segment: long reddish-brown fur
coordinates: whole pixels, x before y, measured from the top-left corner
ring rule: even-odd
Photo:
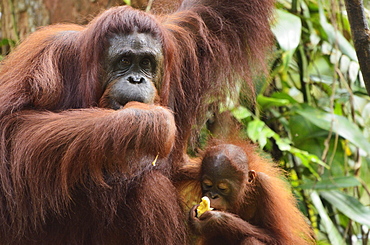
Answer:
[[[206,0],[198,1],[186,0],[176,13],[166,16],[156,16],[126,7],[112,8],[102,13],[86,26],[68,25],[57,25],[45,27],[32,34],[12,53],[1,63],[0,72],[0,244],[186,244],[186,232],[178,198],[169,177],[186,159],[184,153],[194,125],[197,130],[204,122],[209,105],[224,101],[226,97],[235,95],[237,81],[243,79],[251,86],[251,72],[264,66],[265,52],[271,43],[272,37],[269,27],[269,20],[273,7],[273,0],[232,0],[227,2],[216,0]],[[110,35],[117,33],[130,34],[136,27],[139,32],[148,33],[161,42],[164,56],[160,77],[157,87],[161,106],[130,104],[118,111],[98,107],[103,91],[101,78],[104,73],[102,61]],[[158,161],[155,167],[152,163],[158,154]]]
[[[271,45],[272,37],[270,30],[270,20],[274,4],[274,0],[252,1],[241,1],[236,0],[225,2],[221,0],[208,0],[202,1],[190,0],[183,3],[178,12],[172,15],[164,17],[164,25],[175,39],[175,58],[179,60],[171,69],[177,81],[171,86],[168,104],[172,108],[174,108],[177,124],[180,131],[179,138],[182,142],[187,142],[190,137],[195,138],[200,128],[193,125],[204,125],[206,110],[218,111],[218,108],[209,108],[218,105],[227,98],[235,98],[238,94],[238,81],[243,81],[252,91],[249,97],[254,98],[252,80],[252,74],[262,71],[266,72],[266,52]],[[182,113],[177,118],[177,112]],[[187,144],[181,143],[182,147]]]
[[[235,140],[220,141],[216,140],[210,142],[208,148],[204,149],[204,154],[215,146],[220,147],[223,143],[233,144],[241,148],[246,154],[248,158],[248,164],[242,167],[250,170],[254,170],[257,174],[256,180],[253,185],[247,185],[243,186],[245,195],[238,197],[242,199],[236,201],[235,214],[259,228],[265,229],[272,238],[268,244],[288,245],[303,244],[315,244],[312,230],[305,218],[297,207],[297,201],[294,196],[281,169],[270,161],[260,156],[257,152],[256,146],[248,142],[241,141]],[[182,167],[182,170],[177,177],[177,187],[184,201],[184,209],[187,213],[193,205],[199,204],[202,195],[201,186],[201,178],[200,174],[202,157],[198,159],[193,159],[191,163]],[[227,225],[220,221],[223,225],[225,230],[231,230],[224,235],[233,235],[232,229],[243,230],[243,227],[224,227]],[[246,243],[248,240],[252,244],[266,244],[246,238]],[[249,214],[254,207],[258,208],[251,219]],[[241,171],[246,172],[239,166],[235,166]],[[240,225],[238,223],[230,225]],[[251,235],[255,231],[250,231]]]
[[[1,156],[2,164],[0,168],[2,197],[0,217],[2,221],[1,241],[5,244],[33,244],[32,239],[37,244],[80,244],[86,241],[87,236],[98,244],[111,237],[105,230],[117,232],[116,236],[123,236],[116,240],[135,244],[141,243],[141,239],[148,239],[142,244],[152,244],[159,237],[158,243],[165,241],[182,244],[186,235],[183,228],[181,211],[178,207],[175,190],[165,175],[170,167],[164,157],[168,155],[174,143],[176,130],[172,114],[165,108],[131,102],[122,110],[116,111],[104,109],[83,109],[69,110],[58,113],[43,111],[26,110],[5,116],[1,122],[2,134],[1,146],[3,150]],[[164,231],[175,229],[181,230],[172,237],[166,235]],[[160,221],[162,231],[158,232],[153,228]],[[151,166],[157,154],[159,158],[155,166]],[[163,217],[162,212],[175,217]],[[149,229],[155,236],[146,234]],[[135,219],[141,220],[135,227]],[[127,228],[126,220],[131,222]],[[152,203],[156,203],[154,212]],[[149,227],[137,228],[144,225]],[[136,215],[130,218],[131,213]]]

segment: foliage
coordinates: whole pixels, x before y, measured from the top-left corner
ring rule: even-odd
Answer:
[[[0,39],[0,61],[4,58],[3,53],[7,54],[6,53],[5,51],[4,53],[4,49],[6,52],[8,49],[8,47],[13,47],[15,46],[15,42],[14,40],[6,39]]]
[[[131,0],[123,0],[123,3],[126,5],[131,5]]]
[[[268,86],[262,86],[258,92],[257,101],[259,110],[253,113],[242,105],[231,109],[232,113],[244,126],[243,133],[253,141],[256,142],[286,169],[303,211],[311,222],[315,230],[319,244],[368,244],[370,223],[370,178],[368,174],[370,167],[370,97],[366,94],[355,52],[351,41],[349,25],[343,2],[335,0],[279,0],[273,29],[277,42],[276,53],[271,63],[271,75]]]

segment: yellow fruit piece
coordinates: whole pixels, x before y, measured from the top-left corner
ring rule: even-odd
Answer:
[[[213,208],[210,207],[210,201],[208,197],[204,196],[203,198],[202,196],[202,202],[201,200],[200,204],[197,209],[197,217],[200,217],[204,212],[212,210]]]
[[[152,166],[156,166],[156,163],[158,158],[159,152],[153,161],[152,164]]]

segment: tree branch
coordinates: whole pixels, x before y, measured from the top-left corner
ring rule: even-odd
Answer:
[[[367,91],[370,96],[370,32],[369,27],[364,13],[363,0],[345,0],[346,7],[349,20],[352,32],[352,37],[354,41],[354,44],[357,55],[364,80]]]

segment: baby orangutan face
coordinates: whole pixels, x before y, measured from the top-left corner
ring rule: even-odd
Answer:
[[[208,153],[203,159],[202,163],[201,178],[201,182],[202,194],[210,199],[211,208],[215,210],[232,212],[234,207],[236,207],[235,203],[239,200],[239,197],[243,195],[245,188],[245,184],[251,183],[255,180],[256,173],[247,169],[241,169],[237,166],[247,166],[248,159],[246,155],[242,150],[234,149],[239,147],[232,145],[222,145],[216,147],[210,151]],[[246,177],[246,173],[248,173]]]

